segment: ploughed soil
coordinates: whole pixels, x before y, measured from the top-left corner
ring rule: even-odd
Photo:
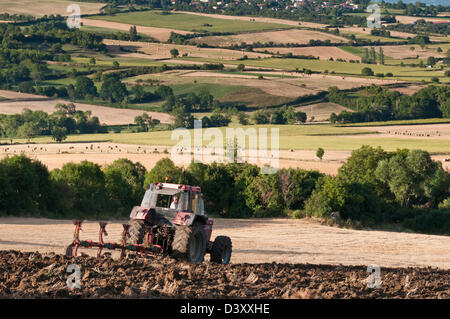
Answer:
[[[0,298],[277,298],[450,298],[450,270],[438,270],[434,268],[382,268],[380,272],[380,288],[371,287],[366,280],[374,274],[367,273],[367,266],[355,266],[269,263],[253,264],[246,263],[225,265],[213,264],[207,261],[200,264],[179,262],[168,257],[163,259],[145,259],[141,258],[115,259],[107,257],[96,258],[83,255],[76,258],[51,253],[43,254],[36,252],[22,252],[10,250],[0,251]],[[67,288],[67,281],[70,275],[66,270],[70,264],[77,264],[80,268],[80,288]]]

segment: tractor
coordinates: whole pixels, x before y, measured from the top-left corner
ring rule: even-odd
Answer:
[[[144,256],[153,255],[171,256],[179,260],[197,263],[203,262],[205,254],[209,252],[211,262],[225,264],[230,262],[232,247],[231,239],[226,236],[217,236],[212,243],[211,239],[213,220],[206,215],[200,187],[169,183],[156,183],[148,186],[140,206],[133,207],[128,224],[123,225],[122,243],[104,243],[102,234],[106,234],[106,223],[100,222],[99,242],[79,240],[79,232],[81,228],[81,221],[73,221],[76,226],[73,243],[66,248],[66,255],[76,256],[78,247],[93,248],[98,247],[97,255],[100,256],[103,249],[122,249],[121,257],[125,257],[128,250]]]

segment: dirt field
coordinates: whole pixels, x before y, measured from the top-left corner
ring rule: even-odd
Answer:
[[[417,57],[421,59],[425,59],[431,56],[433,56],[437,58],[441,58],[445,57],[444,55],[431,51],[425,49],[421,49],[419,45],[402,45],[394,46],[396,45],[391,46],[383,46],[383,51],[386,57],[389,57],[394,59],[398,59],[415,58]],[[414,46],[414,50],[409,49]],[[364,48],[372,48],[368,46]]]
[[[55,104],[62,103],[66,104],[70,102],[64,100],[47,98],[42,96],[16,92],[12,91],[0,90],[0,96],[8,99],[0,102],[0,113],[7,114],[15,114],[20,113],[27,108],[35,111],[39,110],[49,113],[53,113],[55,110]],[[145,111],[140,110],[124,109],[78,103],[74,103],[79,111],[92,111],[92,116],[97,116],[102,124],[113,125],[134,123],[134,119],[137,115],[141,115]],[[155,112],[146,112],[152,117],[161,121],[161,123],[171,123],[172,121],[170,114]]]
[[[140,26],[136,26],[137,32],[151,37],[156,40],[164,42],[168,40],[171,32],[175,32],[179,34],[188,34],[192,32],[179,30],[165,28],[161,28]],[[133,25],[122,23],[112,22],[100,20],[88,19],[82,19],[83,26],[88,26],[106,28],[129,32],[130,28]]]
[[[450,237],[418,234],[379,231],[355,230],[326,226],[310,220],[282,218],[272,219],[224,219],[216,218],[212,238],[219,235],[225,235],[231,237],[233,245],[232,263],[301,263],[324,264],[363,265],[376,264],[382,267],[423,267],[430,266],[450,270]],[[74,226],[70,220],[58,220],[27,218],[0,218],[0,250],[18,249],[16,250],[62,253],[67,245],[73,240]],[[119,241],[122,230],[122,225],[126,220],[112,222],[107,226],[108,236],[104,241]],[[79,238],[96,240],[98,236],[98,222],[85,222]],[[96,250],[81,249],[81,252],[95,256]],[[119,252],[114,252],[113,257],[118,256]],[[270,240],[266,239],[269,232]]]
[[[246,33],[228,36],[212,36],[195,38],[192,42],[199,43],[204,43],[215,46],[223,46],[238,45],[244,42],[248,44],[258,42],[265,43],[269,42],[280,43],[291,43],[308,44],[310,40],[329,40],[336,43],[344,42],[348,42],[348,40],[342,37],[320,32],[307,30],[291,29],[292,30],[272,31],[264,32]]]
[[[357,36],[357,33],[370,35],[371,33],[371,29],[369,28],[355,27],[345,27],[343,28],[339,28],[340,31],[344,33],[356,33]],[[392,37],[394,37],[406,39],[409,37],[413,38],[413,37],[417,35],[410,33],[395,31],[390,30],[390,33]]]
[[[81,14],[94,14],[100,12],[100,8],[105,5],[101,3],[91,3],[62,0],[38,0],[40,1],[32,0],[2,0],[0,3],[0,12],[6,12],[12,14],[27,14],[35,16],[40,16],[54,14],[59,14],[66,17],[72,13],[67,11],[68,6],[72,4],[76,4],[80,6],[81,10]]]
[[[169,44],[152,43],[144,42],[138,42],[114,40],[105,39],[104,42],[108,47],[110,53],[133,57],[142,57],[142,54],[136,56],[136,53],[128,53],[120,50],[120,46],[129,50],[137,50],[146,54],[151,58],[156,60],[159,59],[170,59],[171,55],[170,51],[173,49],[177,49],[180,56],[186,55],[190,57],[212,58],[224,60],[236,60],[246,55],[250,58],[261,58],[270,57],[270,54],[247,52],[243,53],[238,51],[232,50],[208,48],[198,48],[193,46]]]
[[[320,103],[303,106],[295,108],[295,111],[301,111],[306,113],[309,120],[314,115],[314,121],[328,121],[332,113],[338,114],[344,110],[352,112],[352,110],[331,102],[324,103]]]
[[[326,47],[320,46],[322,47],[304,47],[286,48],[282,47],[264,48],[259,48],[255,50],[258,51],[263,52],[266,50],[271,53],[278,54],[286,54],[291,53],[294,55],[303,55],[307,56],[311,55],[315,57],[318,57],[322,60],[329,60],[330,58],[337,59],[352,60],[356,60],[361,61],[361,57],[358,56],[345,51],[337,47],[330,46]]]
[[[409,85],[405,87],[391,88],[388,90],[393,91],[397,91],[403,94],[410,95],[410,96],[426,86],[422,85]]]
[[[0,285],[0,297],[7,298],[177,298],[199,299],[234,298],[302,299],[311,298],[434,298],[445,299],[450,297],[448,282],[450,275],[449,271],[426,268],[413,268],[405,269],[393,268],[383,269],[379,276],[379,288],[369,286],[370,280],[367,266],[355,266],[351,267],[301,264],[238,264],[226,266],[208,263],[196,264],[181,263],[169,258],[161,260],[143,259],[114,260],[110,258],[97,258],[83,257],[73,258],[55,254],[23,253],[16,251],[0,251],[0,276],[5,279]],[[67,289],[68,275],[67,270],[71,263],[76,263],[80,268],[80,289]]]
[[[428,22],[440,22],[445,21],[449,22],[450,20],[449,18],[448,20],[442,19],[431,18],[423,17],[405,16],[400,16],[398,15],[395,17],[397,21],[403,24],[411,24],[417,20],[422,19]]]

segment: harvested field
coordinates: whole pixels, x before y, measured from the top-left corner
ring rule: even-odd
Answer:
[[[347,111],[352,112],[352,110],[335,103],[328,102],[324,103],[320,103],[308,105],[294,108],[296,112],[301,111],[306,113],[309,120],[314,115],[314,121],[328,121],[332,113],[338,114],[343,111]]]
[[[107,165],[120,158],[126,158],[134,162],[139,162],[148,170],[152,169],[158,160],[168,157],[171,158],[171,154],[172,146],[150,145],[140,145],[113,143],[107,142],[105,137],[105,142],[87,143],[66,143],[4,145],[0,146],[0,159],[9,156],[23,154],[40,161],[50,169],[60,168],[66,163],[72,162],[79,163],[86,160],[102,165]],[[326,174],[336,175],[339,169],[351,154],[351,151],[347,150],[338,151],[334,150],[326,149],[325,154],[322,160],[317,159],[315,150],[292,150],[279,150],[279,168],[299,168],[307,170],[317,170]],[[440,161],[446,170],[450,170],[450,162],[444,160],[450,158],[449,155],[432,155],[433,160]],[[376,137],[382,136],[389,137],[400,137],[400,135],[384,133],[374,135],[368,134],[363,136]],[[342,139],[354,138],[350,136],[345,135],[338,137]],[[177,164],[181,166],[187,167],[191,162],[184,164]],[[408,134],[401,137],[404,138],[412,138]],[[210,159],[205,156],[205,160]],[[215,159],[212,156],[211,161]],[[168,154],[164,152],[167,150]]]
[[[50,170],[61,168],[65,164],[71,162],[78,163],[87,160],[103,166],[111,163],[120,158],[126,158],[134,162],[139,162],[148,170],[152,169],[159,160],[167,157],[171,158],[171,146],[132,145],[103,142],[101,143],[64,143],[17,145],[0,146],[0,159],[9,156],[22,154],[38,160],[45,164]],[[280,151],[280,157],[279,164],[280,168],[300,168],[310,170],[317,170],[327,174],[335,175],[350,153],[346,151],[327,151],[322,161],[318,161],[314,151],[297,151]],[[187,167],[190,163],[181,166]],[[167,155],[165,149],[169,152]]]
[[[115,260],[108,258],[79,257],[75,259],[56,254],[24,253],[17,251],[0,251],[0,275],[6,279],[0,286],[0,297],[13,298],[187,298],[268,298],[272,299],[343,298],[450,298],[448,282],[450,278],[450,271],[446,271],[427,268],[413,268],[405,269],[393,268],[383,269],[380,289],[369,288],[367,284],[368,275],[366,266],[335,266],[300,264],[239,264],[226,266],[208,263],[198,264],[179,263],[169,258],[162,260]],[[66,285],[68,265],[76,262],[81,268],[81,289],[69,290]]]
[[[354,35],[361,34],[370,35],[371,33],[371,29],[369,28],[355,27],[346,27],[342,28],[339,28],[340,32],[347,33],[357,33]],[[417,34],[389,30],[390,33],[392,37],[406,39],[409,37],[413,38]],[[394,41],[394,39],[386,38],[387,37],[383,38],[389,41]]]
[[[403,94],[409,95],[410,96],[426,86],[422,85],[411,85],[404,87],[391,88],[388,90],[393,91],[397,91]]]
[[[310,40],[323,40],[321,41],[329,40],[334,43],[349,42],[345,38],[326,33],[316,31],[293,29],[289,30],[246,33],[228,36],[215,36],[199,37],[192,40],[192,42],[199,43],[205,43],[212,46],[224,46],[239,45],[243,42],[250,44],[257,42],[265,43],[270,42],[283,44],[284,43],[289,43],[308,44]]]
[[[67,11],[68,6],[72,4],[76,4],[80,6],[81,12],[83,14],[92,14],[99,13],[104,4],[100,3],[91,3],[62,0],[39,0],[37,5],[37,0],[2,0],[0,3],[0,12],[6,12],[12,14],[26,14],[35,16],[39,16],[55,14],[59,14],[65,17],[73,13]]]
[[[307,56],[311,55],[315,57],[318,57],[322,60],[329,60],[330,58],[337,59],[352,60],[356,60],[361,61],[361,57],[358,56],[345,51],[337,47],[330,46],[328,47],[321,46],[319,47],[302,47],[286,48],[282,47],[262,48],[255,49],[255,51],[263,52],[267,50],[269,52],[275,54],[286,54],[291,53],[294,55],[303,55]]]
[[[435,18],[421,17],[407,16],[403,16],[397,15],[395,17],[397,21],[403,24],[411,24],[415,22],[417,20],[422,20],[422,19],[428,22],[443,22],[445,21],[450,22],[450,19],[440,18]]]
[[[0,113],[7,114],[15,114],[20,113],[25,109],[30,109],[34,111],[40,110],[49,113],[53,113],[55,110],[55,105],[59,103],[69,104],[71,102],[59,99],[53,99],[41,96],[11,91],[0,90],[0,96],[8,99],[9,100],[0,101]],[[137,115],[141,115],[145,111],[139,110],[117,108],[86,104],[78,103],[74,103],[79,111],[92,111],[92,116],[97,116],[102,124],[112,125],[127,124],[134,123],[134,119]],[[170,114],[155,112],[146,112],[152,117],[161,121],[161,123],[171,123],[172,121]]]
[[[213,58],[224,60],[236,60],[241,58],[246,55],[250,58],[262,58],[269,57],[272,55],[261,53],[247,52],[243,53],[238,51],[221,49],[207,48],[199,48],[192,46],[185,45],[165,44],[142,42],[136,42],[104,39],[104,43],[108,46],[108,50],[112,53],[118,55],[137,57],[142,56],[141,52],[156,60],[159,59],[169,59],[172,57],[170,51],[173,49],[177,49],[180,56],[186,55],[190,57]],[[138,50],[140,53],[129,53],[125,51],[121,51],[120,48],[121,47],[127,50]]]
[[[395,59],[401,59],[414,58],[425,59],[431,56],[438,58],[442,58],[446,56],[429,50],[422,49],[417,45],[397,45],[399,46],[391,45],[387,46],[383,46],[383,51],[386,57],[389,57]],[[369,45],[364,48],[371,48]],[[414,50],[411,50],[411,47],[414,47]]]
[[[144,26],[136,26],[137,32],[151,37],[156,40],[164,42],[168,40],[171,32],[175,32],[181,34],[188,34],[192,32],[186,31],[178,30],[167,28],[152,27]],[[112,29],[129,32],[131,26],[134,26],[130,24],[100,20],[88,19],[82,19],[83,26],[88,26],[105,28]]]

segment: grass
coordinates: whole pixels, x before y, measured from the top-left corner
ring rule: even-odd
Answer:
[[[198,32],[228,32],[232,33],[254,31],[285,29],[290,29],[293,27],[288,25],[270,23],[243,21],[235,21],[231,22],[227,20],[202,16],[179,13],[161,14],[161,11],[145,11],[141,12],[120,13],[112,16],[96,16],[90,17],[91,19],[102,20],[121,23],[151,27],[155,27],[168,28],[187,31]]]
[[[256,125],[252,126],[244,126],[243,129],[255,129],[266,128],[268,132],[268,143],[270,148],[270,129],[275,128],[279,128],[279,148],[282,150],[294,149],[301,150],[316,150],[319,146],[325,150],[352,150],[360,148],[362,145],[379,146],[386,150],[392,151],[399,148],[422,149],[434,153],[450,153],[450,140],[426,138],[404,139],[405,138],[369,137],[364,136],[375,132],[349,127],[341,127],[330,125]],[[116,143],[134,144],[161,145],[173,146],[178,143],[179,139],[171,139],[173,131],[162,131],[158,132],[142,133],[96,134],[70,135],[65,142],[91,142],[110,141]],[[36,143],[53,143],[50,137],[41,137],[31,140]],[[27,139],[15,139],[14,142],[27,143]],[[218,128],[222,133],[223,137],[225,137],[226,128]],[[204,145],[208,145],[211,140],[204,140]],[[10,141],[3,138],[2,142],[7,143]],[[195,134],[190,129],[191,137]]]

